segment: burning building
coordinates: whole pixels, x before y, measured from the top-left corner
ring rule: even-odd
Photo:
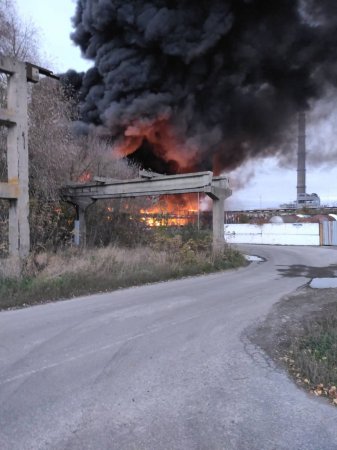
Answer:
[[[287,133],[299,110],[306,110],[318,99],[324,97],[327,87],[336,86],[337,20],[337,3],[331,0],[213,0],[195,2],[191,0],[150,0],[143,2],[136,0],[77,0],[72,38],[86,57],[94,62],[94,66],[82,75],[69,72],[65,78],[71,80],[80,89],[81,119],[80,129],[88,132],[92,129],[111,140],[112,152],[119,156],[126,156],[159,173],[173,174],[202,170],[212,170],[216,173],[236,168],[246,159],[288,152]]]

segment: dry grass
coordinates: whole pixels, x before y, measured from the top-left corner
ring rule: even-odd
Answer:
[[[71,248],[55,253],[42,253],[30,256],[25,262],[19,277],[17,263],[12,261],[1,264],[0,277],[0,308],[8,308],[88,294],[107,291],[146,283],[178,278],[184,276],[199,274],[241,266],[245,263],[244,258],[239,253],[228,248],[221,254],[214,255],[210,252],[203,250],[199,251],[193,240],[184,243],[173,238],[171,243],[166,238],[164,247],[173,247],[163,250],[158,248],[142,247],[130,249],[126,248],[110,247],[82,251]]]
[[[337,302],[329,305],[324,309],[307,318],[304,318],[300,327],[289,335],[289,348],[282,360],[286,362],[290,371],[296,379],[297,383],[308,388],[310,392],[318,396],[324,396],[329,398],[335,406],[337,403]]]
[[[19,258],[16,258],[12,257],[10,258],[6,258],[0,259],[0,282],[2,280],[1,279],[14,278],[19,278],[21,273],[21,264]]]
[[[113,246],[104,248],[81,251],[74,249],[70,249],[54,254],[42,253],[30,259],[26,264],[25,275],[30,276],[39,274],[39,277],[48,279],[58,277],[67,274],[79,274],[83,273],[90,274],[98,274],[107,275],[116,272],[117,267],[119,272],[129,273],[144,267],[144,263],[153,267],[165,267],[169,264],[172,264],[174,258],[165,251],[156,251],[149,248],[139,248],[135,249],[121,248]]]

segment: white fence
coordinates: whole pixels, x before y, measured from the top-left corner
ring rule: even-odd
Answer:
[[[320,227],[318,223],[293,223],[291,224],[265,224],[261,225],[251,224],[225,224],[225,232],[224,230],[225,240],[229,243],[263,244],[276,245],[297,245],[320,246]]]
[[[322,223],[322,240],[323,245],[328,246],[337,246],[337,222],[326,222],[328,221]]]

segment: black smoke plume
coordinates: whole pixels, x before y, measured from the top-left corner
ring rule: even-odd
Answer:
[[[93,126],[98,126],[117,143],[125,141],[125,134],[132,137],[132,129],[160,126],[156,132],[155,145],[147,134],[137,130],[132,149],[148,168],[155,163],[160,170],[170,172],[189,169],[233,169],[248,158],[280,152],[285,132],[299,110],[307,108],[337,81],[337,1],[331,0],[181,0],[78,0],[72,38],[86,57],[94,61],[94,67],[83,76],[81,92],[83,121]],[[176,155],[170,156],[167,147],[160,145],[163,122],[179,143],[183,158],[189,159],[189,163],[183,168]]]

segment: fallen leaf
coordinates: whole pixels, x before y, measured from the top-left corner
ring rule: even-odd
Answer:
[[[336,387],[334,386],[330,388],[328,392],[330,397],[336,397]]]

